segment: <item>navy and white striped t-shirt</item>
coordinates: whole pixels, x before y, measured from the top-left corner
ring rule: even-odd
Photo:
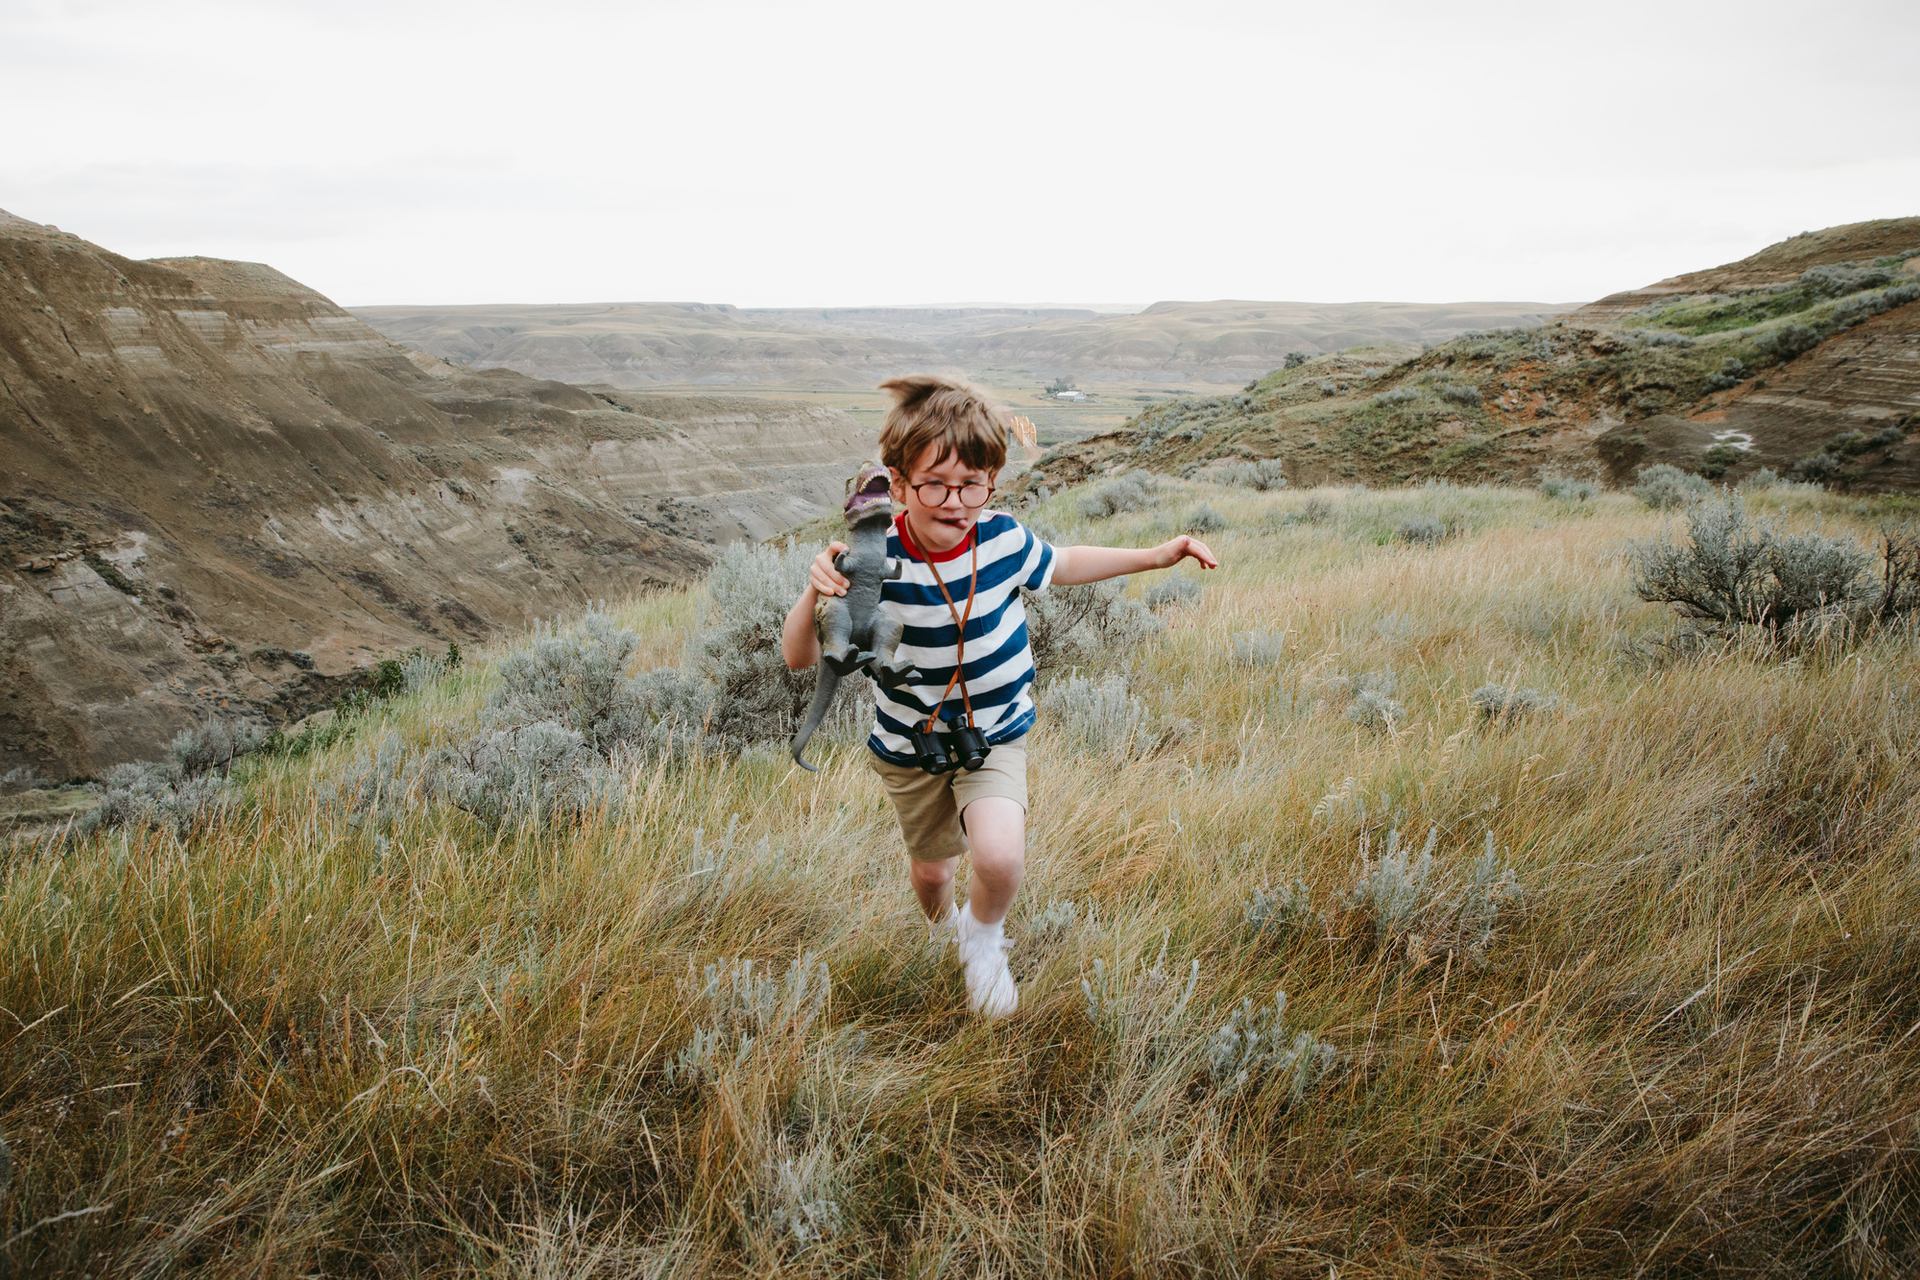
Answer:
[[[914,682],[889,690],[875,681],[875,725],[867,746],[881,759],[908,766],[917,762],[905,731],[923,726],[953,674],[958,631],[933,576],[937,571],[952,599],[955,612],[967,616],[964,678],[976,723],[990,744],[1008,742],[1028,732],[1035,720],[1035,704],[1030,690],[1035,669],[1019,590],[1045,591],[1055,568],[1055,549],[1006,513],[987,510],[956,549],[929,554],[910,542],[903,514],[897,517],[887,539],[887,555],[904,563],[902,576],[884,583],[880,607],[901,620],[905,626],[898,650],[919,670]],[[964,726],[965,711],[957,683],[940,708],[940,720]],[[965,606],[974,541],[978,541],[978,576],[970,614]]]

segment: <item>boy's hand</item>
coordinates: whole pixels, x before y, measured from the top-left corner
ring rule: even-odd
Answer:
[[[809,570],[809,583],[817,594],[823,596],[844,596],[851,582],[835,568],[833,562],[835,557],[849,549],[848,544],[833,540],[813,561]]]
[[[1159,568],[1167,568],[1178,564],[1183,558],[1194,558],[1204,570],[1218,569],[1218,561],[1206,544],[1190,535],[1182,535],[1156,548]]]

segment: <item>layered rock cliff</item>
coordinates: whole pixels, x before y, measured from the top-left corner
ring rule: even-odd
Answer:
[[[718,542],[766,535],[818,514],[871,443],[868,432],[842,413],[763,400],[645,396],[457,367],[395,344],[312,290],[263,265],[199,258],[133,261],[43,225],[0,213],[0,772],[21,763],[58,777],[91,774],[116,761],[156,756],[177,729],[213,714],[287,720],[333,699],[381,655],[482,637],[585,602],[698,573]]]

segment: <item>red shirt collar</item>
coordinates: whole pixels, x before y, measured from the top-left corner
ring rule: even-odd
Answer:
[[[978,521],[969,527],[966,537],[952,549],[944,552],[922,551],[913,540],[908,529],[906,514],[903,510],[896,517],[896,531],[909,557],[931,563],[943,563],[957,558],[968,551],[977,534]]]

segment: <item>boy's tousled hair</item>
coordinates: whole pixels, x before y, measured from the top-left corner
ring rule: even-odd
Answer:
[[[886,416],[879,441],[882,462],[905,476],[913,463],[930,444],[936,446],[936,463],[953,454],[967,467],[996,473],[1006,461],[1009,424],[1006,412],[990,404],[980,392],[970,386],[941,377],[922,374],[896,378],[880,384],[880,389],[891,393],[897,402]]]

